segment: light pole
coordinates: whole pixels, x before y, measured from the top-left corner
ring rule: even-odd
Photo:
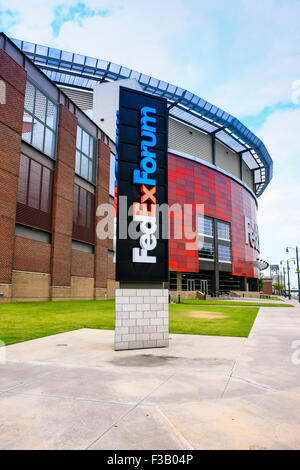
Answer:
[[[284,290],[283,294],[284,292],[284,297],[286,297],[286,271],[284,266],[283,265],[284,261],[282,260],[281,259],[280,264],[283,268],[282,267],[283,271],[283,278]]]
[[[290,301],[291,299],[291,295],[290,280],[290,275],[289,273],[290,269],[289,264],[289,260],[287,260],[287,266],[288,282],[288,296]]]
[[[287,247],[286,249],[286,253],[289,253],[289,249],[291,249],[295,251],[296,253],[297,272],[298,284],[298,302],[300,302],[300,278],[299,261],[299,255],[298,248],[296,245],[296,248],[291,247]]]

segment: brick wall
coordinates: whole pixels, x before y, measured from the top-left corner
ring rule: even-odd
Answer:
[[[50,273],[51,244],[28,239],[16,235],[15,240],[14,258],[13,269],[21,271],[35,272],[46,273]]]
[[[115,280],[115,266],[111,258],[108,258],[108,249],[113,250],[113,240],[96,240],[95,255],[88,253],[72,250],[72,232],[77,122],[77,117],[64,106],[59,104],[59,117],[57,139],[57,149],[53,185],[52,214],[52,244],[32,240],[15,235],[15,224],[19,169],[21,148],[22,128],[27,72],[9,56],[4,50],[0,50],[0,80],[5,81],[6,93],[6,104],[0,105],[0,283],[9,285],[12,281],[12,270],[29,274],[45,273],[51,276],[50,285],[58,288],[54,297],[68,297],[72,289],[72,282],[79,290],[81,279],[83,284],[89,280],[95,280],[95,286],[106,292],[107,284],[107,279]],[[98,185],[96,189],[96,205],[109,202],[110,148],[100,140],[98,146],[98,164],[97,175]],[[58,294],[61,288],[62,295]]]
[[[272,295],[272,280],[265,280],[264,282],[263,289],[263,293],[267,295]]]
[[[72,250],[72,259],[71,274],[72,276],[87,277],[93,277],[94,273],[94,255],[90,253],[87,253],[75,250]]]
[[[65,106],[60,105],[59,114],[59,120],[57,144],[56,164],[56,168],[54,176],[53,195],[52,232],[52,257],[51,261],[52,283],[53,286],[70,286],[71,280],[72,237],[73,210],[75,162],[77,122],[77,117],[70,112]]]
[[[100,140],[98,142],[98,160],[97,183],[95,202],[96,209],[99,204],[109,204],[109,186],[110,164],[110,148]],[[95,278],[95,288],[106,288],[107,286],[108,271],[112,272],[112,267],[108,268],[109,261],[108,258],[108,249],[113,249],[113,241],[108,239],[106,240],[99,240],[96,236],[95,245],[95,270],[94,274]],[[100,219],[96,219],[96,223]],[[113,275],[112,279],[114,279]]]
[[[0,282],[5,283],[11,283],[12,274],[15,222],[19,163],[21,144],[21,135],[23,116],[24,101],[26,82],[26,71],[15,62],[4,50],[0,50],[0,80],[4,81],[6,90],[6,104],[0,104],[0,261]]]

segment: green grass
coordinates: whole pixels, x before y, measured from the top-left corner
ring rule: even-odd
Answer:
[[[249,337],[248,336],[258,312],[259,308],[253,307],[246,307],[242,308],[233,306],[229,308],[220,306],[204,306],[192,305],[176,304],[170,304],[170,333],[193,334],[224,336]],[[224,317],[214,319],[196,318],[197,313],[205,312],[218,313]]]
[[[10,303],[0,305],[0,340],[4,341],[6,344],[10,344],[82,328],[89,328],[114,329],[114,300],[95,301],[91,301],[41,302],[19,303]]]
[[[234,301],[227,301],[207,300],[189,299],[185,299],[181,301],[183,304],[204,305],[208,305],[206,306],[213,305],[235,306],[243,306],[272,307],[294,307],[294,306],[290,304],[280,303],[270,303],[262,302]]]
[[[103,301],[42,302],[0,304],[0,339],[7,345],[65,332],[82,328],[114,329],[114,300],[105,300]],[[170,333],[234,336],[247,337],[258,312],[258,308],[252,307],[240,308],[236,306],[229,308],[219,306],[177,305],[173,303],[170,307]],[[203,312],[204,316],[214,313],[224,315],[225,317],[211,319],[203,318],[197,318],[197,314]]]

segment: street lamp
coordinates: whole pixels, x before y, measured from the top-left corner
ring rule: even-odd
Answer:
[[[298,248],[296,245],[296,248],[291,247],[287,247],[286,249],[286,253],[289,253],[289,249],[291,249],[295,251],[296,253],[297,271],[298,283],[298,302],[300,302],[300,278],[299,261],[299,255]]]
[[[283,277],[284,293],[284,297],[286,297],[286,270],[284,266],[283,267]],[[284,262],[282,259],[280,262],[281,267],[282,266]]]

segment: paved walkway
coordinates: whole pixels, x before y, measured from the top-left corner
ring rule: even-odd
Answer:
[[[300,366],[292,363],[293,352],[297,363],[297,351],[291,348],[294,341],[299,340],[298,349],[300,349],[300,307],[294,308],[262,307],[249,338],[241,338],[177,335],[171,335],[170,347],[166,349],[114,352],[112,348],[113,331],[83,329],[7,347],[7,365],[0,365],[0,449],[228,449],[300,449]]]

